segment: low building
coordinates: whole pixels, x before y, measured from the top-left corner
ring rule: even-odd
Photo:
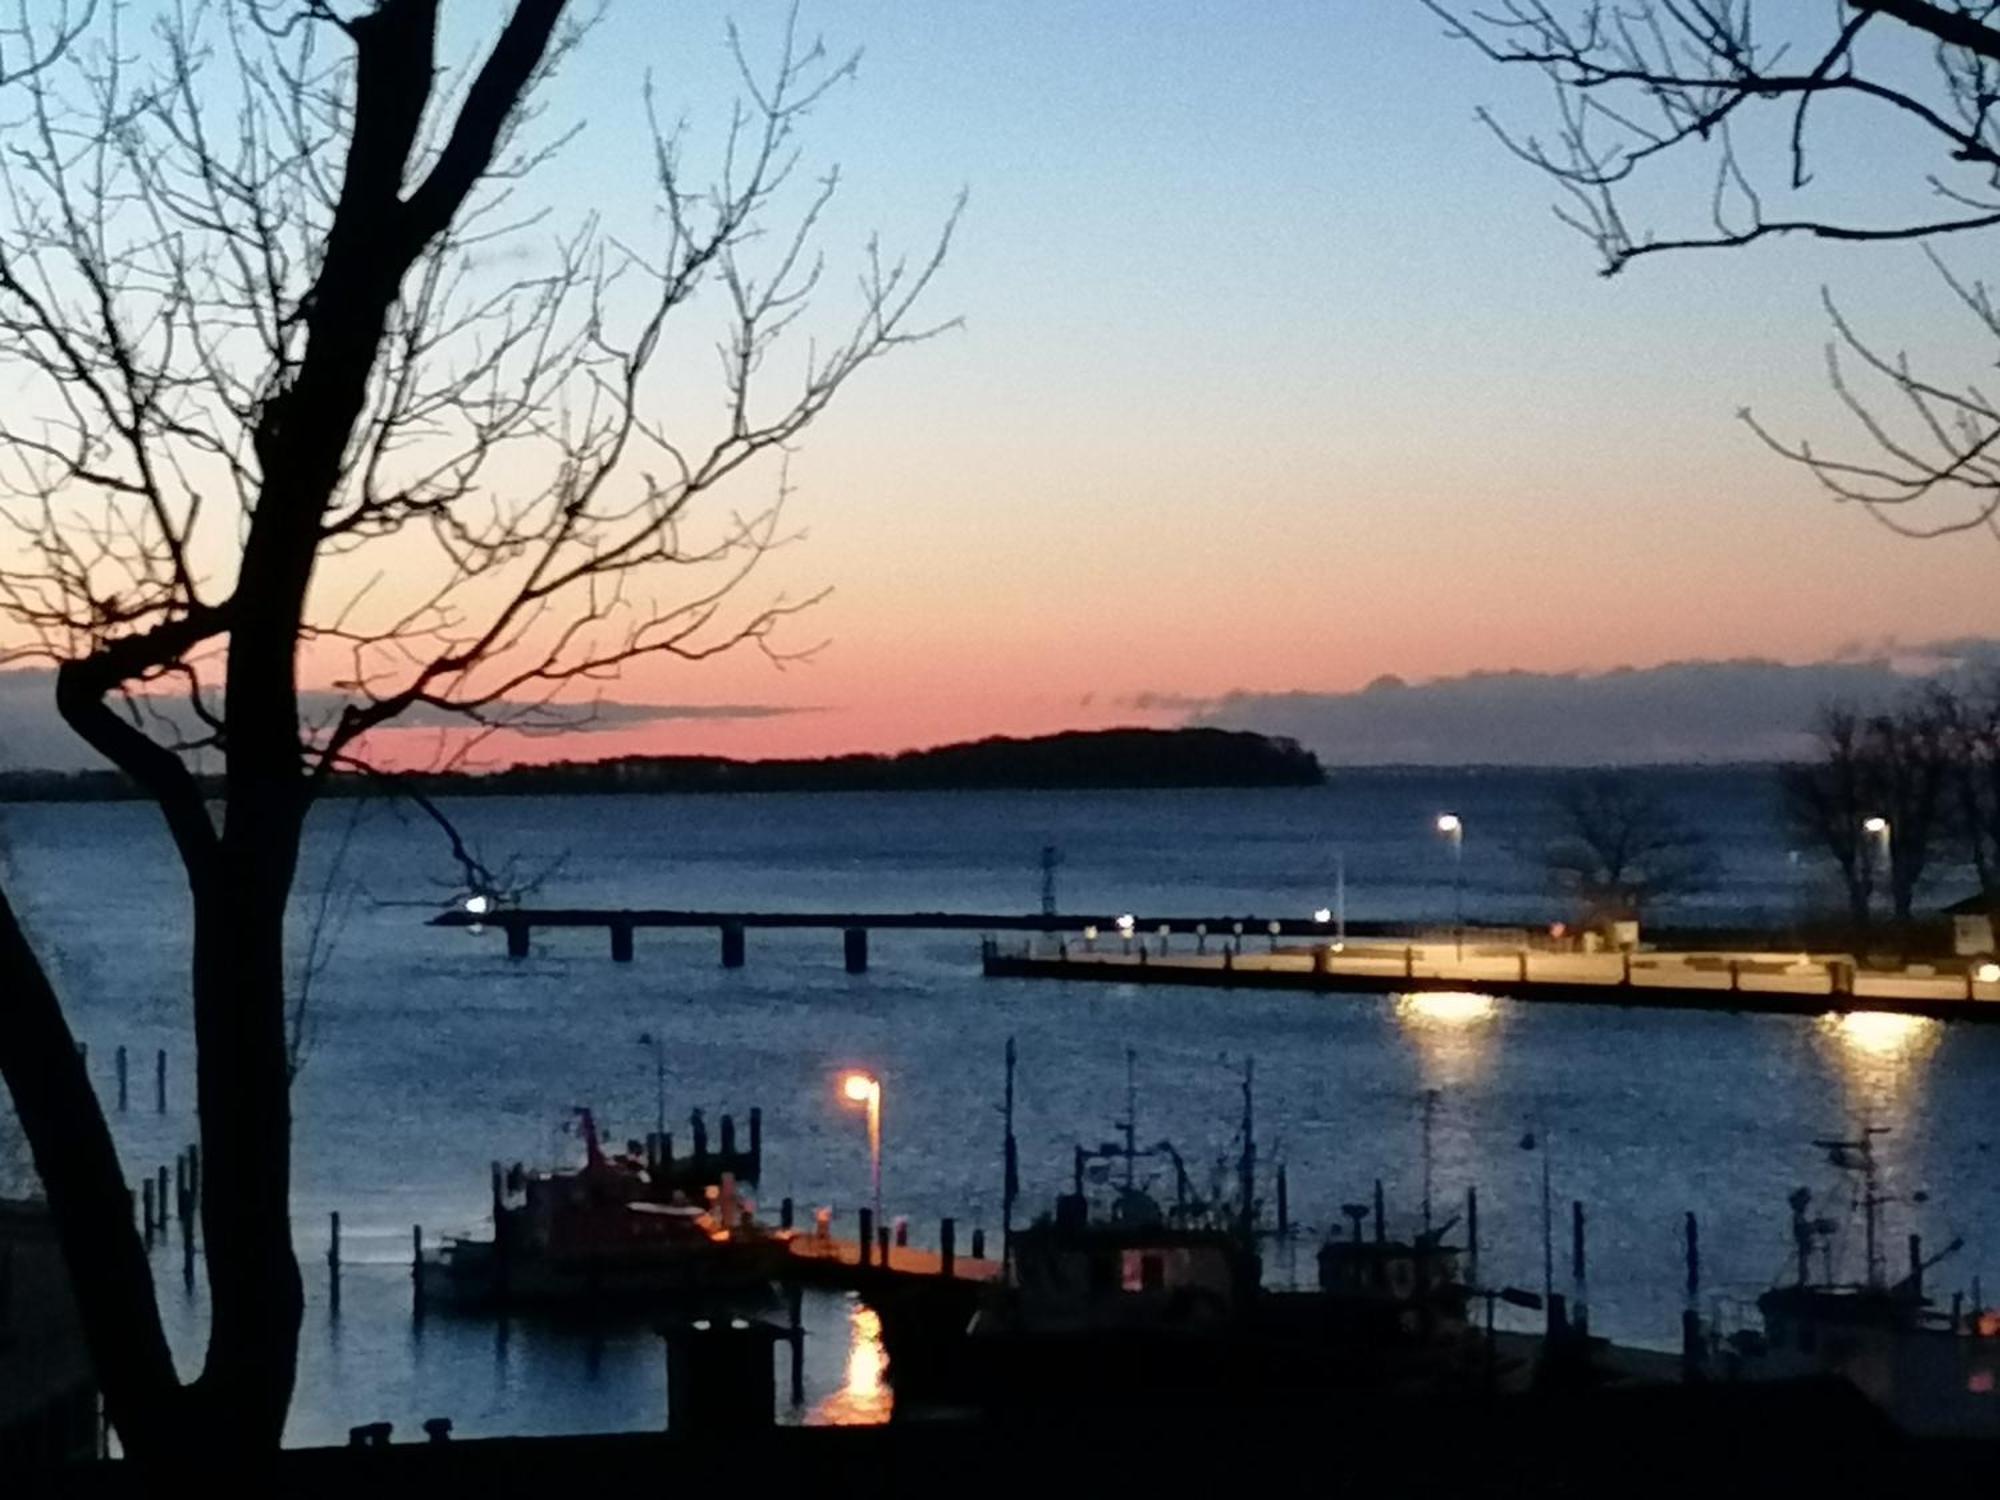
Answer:
[[[2000,907],[2000,899],[1989,893],[1980,892],[1948,906],[1946,910],[1952,921],[1954,954],[1964,957],[1990,956],[1996,952],[1995,932],[1996,907]]]
[[[99,1400],[66,1267],[48,1208],[38,1200],[0,1199],[0,1476],[32,1475],[99,1454]]]

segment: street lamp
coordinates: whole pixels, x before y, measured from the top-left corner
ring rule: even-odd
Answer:
[[[1865,819],[1862,824],[1863,831],[1874,840],[1879,851],[1879,857],[1884,876],[1890,883],[1889,897],[1893,915],[1894,907],[1892,826],[1886,817],[1875,815]]]
[[[650,1048],[654,1057],[656,1080],[656,1132],[663,1137],[666,1132],[666,1109],[664,1080],[665,1066],[663,1041],[649,1031],[641,1033],[637,1039],[637,1045]]]
[[[1439,834],[1449,840],[1453,852],[1454,877],[1455,948],[1458,961],[1463,961],[1463,897],[1462,858],[1464,827],[1462,819],[1457,814],[1446,812],[1436,818],[1435,826]]]
[[[842,1083],[842,1094],[847,1101],[865,1105],[870,1150],[874,1221],[878,1227],[883,1223],[882,1186],[882,1085],[880,1079],[859,1071],[846,1074]]]

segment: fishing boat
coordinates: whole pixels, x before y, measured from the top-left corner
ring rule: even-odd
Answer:
[[[695,1116],[696,1152],[679,1160],[662,1134],[613,1154],[604,1150],[592,1110],[580,1108],[573,1112],[585,1152],[581,1167],[551,1171],[493,1168],[492,1239],[452,1238],[419,1259],[416,1274],[423,1299],[466,1309],[597,1306],[758,1289],[768,1285],[788,1263],[790,1232],[760,1225],[742,1189],[761,1168],[761,1120],[753,1110],[751,1150],[736,1152],[731,1128],[724,1131],[723,1151],[709,1152],[700,1115]]]
[[[1755,1301],[1762,1327],[1739,1330],[1718,1340],[1714,1364],[1725,1375],[1758,1379],[1832,1373],[1845,1378],[1911,1432],[2000,1434],[2000,1312],[1985,1307],[1975,1278],[1970,1299],[1959,1291],[1943,1306],[1927,1295],[1928,1274],[1963,1247],[1956,1237],[1935,1255],[1925,1256],[1920,1235],[1909,1234],[1907,1271],[1891,1281],[1882,1232],[1883,1209],[1896,1200],[1882,1190],[1875,1143],[1887,1130],[1869,1126],[1853,1138],[1814,1141],[1829,1163],[1854,1179],[1853,1205],[1862,1219],[1864,1266],[1860,1280],[1837,1279],[1834,1250],[1842,1219],[1816,1212],[1813,1192],[1801,1186],[1788,1196],[1794,1267],[1790,1279],[1765,1291]]]

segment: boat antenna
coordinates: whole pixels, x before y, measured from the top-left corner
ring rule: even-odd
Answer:
[[[1856,1140],[1831,1139],[1816,1141],[1815,1145],[1827,1151],[1831,1164],[1844,1170],[1858,1170],[1862,1176],[1862,1205],[1864,1214],[1866,1283],[1872,1289],[1880,1289],[1887,1281],[1879,1241],[1879,1218],[1881,1208],[1890,1200],[1879,1191],[1878,1168],[1873,1149],[1873,1138],[1888,1133],[1887,1128],[1867,1125]]]

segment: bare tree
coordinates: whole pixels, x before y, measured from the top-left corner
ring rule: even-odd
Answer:
[[[1696,892],[1714,881],[1716,862],[1706,837],[1639,781],[1628,775],[1593,773],[1566,778],[1550,793],[1551,835],[1540,853],[1554,890],[1577,901],[1587,921],[1637,918],[1645,909]]]
[[[331,773],[369,762],[369,737],[415,707],[485,726],[558,720],[578,689],[642,656],[699,660],[742,644],[776,653],[772,631],[808,600],[733,601],[748,572],[779,540],[783,454],[862,367],[930,331],[911,322],[950,236],[913,263],[866,253],[852,319],[793,342],[823,287],[815,239],[839,179],[801,168],[799,127],[852,65],[787,31],[774,68],[760,76],[734,47],[745,90],[712,183],[688,179],[679,132],[655,125],[650,169],[659,215],[645,242],[614,240],[593,221],[552,236],[518,194],[555,146],[526,139],[535,92],[578,39],[565,0],[510,0],[485,50],[461,71],[438,58],[439,0],[228,0],[164,10],[141,47],[122,3],[52,30],[42,0],[20,0],[18,40],[41,63],[0,87],[0,351],[10,399],[0,419],[0,604],[27,656],[55,663],[61,716],[159,806],[187,876],[211,1333],[200,1375],[184,1385],[169,1354],[116,1152],[44,964],[0,897],[0,1061],[63,1237],[107,1407],[129,1453],[170,1466],[274,1447],[292,1395],[302,1298],[289,1218],[291,1116],[285,925],[308,807]],[[720,420],[682,419],[661,387],[669,321],[710,306],[719,332]],[[764,459],[773,500],[706,519],[695,501]],[[343,706],[325,717],[301,712],[301,679],[329,681]],[[195,759],[220,766],[221,797],[204,799]]]
[[[1558,110],[1549,136],[1519,132],[1480,111],[1508,148],[1560,185],[1558,214],[1596,246],[1607,276],[1660,252],[1739,248],[1771,238],[1804,237],[1847,243],[1922,241],[1945,286],[1987,339],[2000,340],[2000,315],[1984,284],[1955,275],[1930,244],[1963,241],[2000,226],[2000,29],[1981,0],[1854,0],[1815,6],[1756,4],[1754,0],[1625,0],[1619,4],[1509,0],[1471,10],[1443,0],[1423,0],[1451,32],[1497,62],[1539,69],[1553,84]],[[1782,439],[1743,414],[1767,445],[1804,466],[1838,499],[1857,502],[1896,531],[1929,536],[1981,528],[2000,536],[2000,407],[1973,382],[1922,376],[1905,357],[1861,336],[1829,298],[1828,366],[1835,393],[1858,427],[1861,446],[1853,456],[1829,457],[1808,442]],[[1669,191],[1694,161],[1705,169],[1708,187],[1694,221],[1658,233],[1634,220],[1631,202],[1661,180]],[[1885,181],[1876,157],[1818,145],[1834,120],[1906,143],[1907,169]]]
[[[1928,692],[1892,711],[1866,715],[1838,705],[1825,710],[1819,726],[1820,754],[1813,762],[1782,768],[1780,782],[1787,818],[1802,841],[1826,853],[1837,867],[1847,895],[1850,919],[1858,929],[1869,925],[1874,892],[1886,885],[1895,919],[1907,922],[1939,836],[1945,831],[1952,758],[1949,728]]]
[[[1989,667],[1963,684],[1934,684],[1929,699],[1946,741],[1948,822],[1952,839],[1973,870],[1983,896],[2000,906],[2000,667]]]

